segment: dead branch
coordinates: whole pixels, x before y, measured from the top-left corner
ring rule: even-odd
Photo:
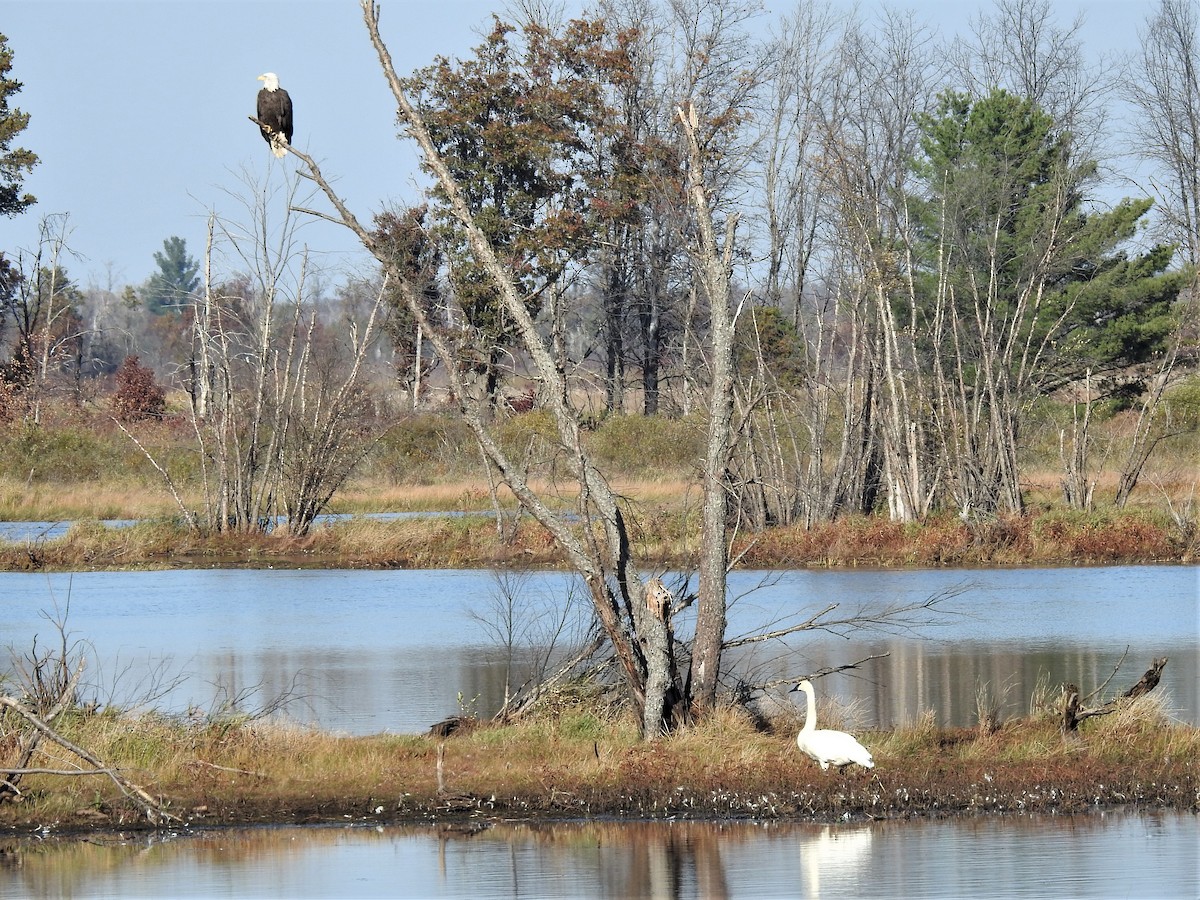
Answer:
[[[3,772],[6,777],[0,784],[0,803],[10,795],[20,796],[18,785],[23,772],[33,758],[43,733],[39,730],[35,729],[20,739],[19,744],[21,749],[15,764],[12,770]],[[86,664],[86,658],[81,658],[74,673],[63,687],[55,703],[45,712],[45,722],[52,722],[66,707],[69,701],[73,696]]]
[[[108,775],[111,777],[113,770],[107,769],[56,769],[32,767],[33,768],[0,768],[0,775],[44,775],[67,776]]]
[[[577,668],[594,655],[605,644],[606,636],[599,630],[589,642],[574,655],[563,663],[555,673],[546,678],[541,682],[537,693],[514,696],[507,705],[493,716],[493,722],[508,722],[518,719],[533,708],[537,700],[548,695],[551,688],[571,675]]]
[[[195,513],[187,508],[166,469],[159,463],[145,446],[130,432],[118,418],[111,416],[109,417],[125,435],[130,439],[162,477],[173,498],[190,530],[194,533],[199,532],[199,524],[196,519]]]
[[[220,771],[251,776],[259,778],[264,778],[268,777],[266,773],[259,772],[220,765],[202,760],[196,760],[195,765],[203,766],[209,768]]]
[[[127,779],[116,770],[107,766],[93,754],[64,737],[15,698],[0,695],[0,706],[13,710],[43,735],[91,765],[93,770],[68,771],[61,774],[84,775],[102,774],[110,778],[122,793],[140,808],[150,823],[156,825],[166,821],[183,821],[162,808],[145,790]]]
[[[1127,645],[1125,650],[1114,666],[1112,671],[1109,675],[1098,687],[1085,697],[1081,699],[1081,703],[1091,702],[1093,698],[1103,693],[1119,671],[1128,656],[1129,649]]]
[[[1153,660],[1151,668],[1146,671],[1140,680],[1121,696],[1125,699],[1134,699],[1143,695],[1154,689],[1160,683],[1162,670],[1169,661],[1169,657],[1160,657]]]
[[[839,635],[848,630],[872,627],[897,632],[903,632],[938,623],[925,618],[917,618],[915,614],[934,610],[942,603],[966,591],[969,586],[961,585],[945,589],[923,600],[894,604],[876,612],[859,611],[851,615],[840,618],[825,618],[841,605],[833,603],[801,622],[770,631],[765,631],[729,639],[723,642],[722,648],[727,649],[784,637],[798,632],[820,630]]]
[[[745,636],[728,640],[722,643],[722,649],[724,650],[783,637],[801,631],[823,628],[841,623],[837,622],[823,623],[819,621],[829,613],[838,608],[839,604],[833,603],[803,622],[782,629]]]
[[[865,663],[876,660],[890,657],[890,652],[872,654],[850,663],[834,666],[826,666],[807,674],[806,678],[813,680],[846,671],[858,670]],[[775,680],[758,685],[747,685],[752,689],[767,690],[785,685],[794,685],[798,678]]]

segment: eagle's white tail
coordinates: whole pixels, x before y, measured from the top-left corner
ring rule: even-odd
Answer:
[[[283,158],[286,154],[288,150],[288,143],[286,137],[280,133],[276,133],[272,135],[270,143],[271,150],[275,157],[279,158]]]

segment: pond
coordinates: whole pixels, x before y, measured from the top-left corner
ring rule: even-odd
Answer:
[[[63,897],[319,898],[323,897],[438,898],[574,897],[587,898],[820,898],[953,898],[1069,896],[1075,898],[1196,898],[1200,893],[1196,856],[1200,819],[1194,814],[1114,810],[1069,816],[1027,815],[834,825],[739,822],[590,821],[400,826],[235,829],[134,837],[96,835],[85,842],[28,839],[0,841],[0,898]]]
[[[560,573],[494,573],[483,571],[238,570],[0,574],[3,638],[16,658],[58,643],[57,620],[89,658],[88,689],[100,703],[210,713],[234,702],[253,709],[287,698],[286,712],[293,720],[351,734],[424,732],[434,721],[463,710],[487,715],[503,701],[506,681],[516,684],[581,639],[587,609],[575,579]],[[980,691],[1007,716],[1023,715],[1037,691],[1069,680],[1088,691],[1104,683],[1125,660],[1107,692],[1132,685],[1155,657],[1170,656],[1161,688],[1174,715],[1191,723],[1200,722],[1198,617],[1200,613],[1200,568],[1192,566],[1125,566],[1100,568],[739,572],[730,577],[730,638],[801,622],[832,605],[834,618],[872,617],[887,620],[868,628],[807,631],[737,649],[731,682],[784,680],[875,656],[857,670],[819,680],[818,691],[843,703],[856,727],[891,727],[931,712],[942,725],[973,725]],[[937,598],[933,607],[888,619],[885,613]],[[687,612],[678,621],[678,633],[686,638],[694,623]],[[767,699],[791,703],[782,684]]]

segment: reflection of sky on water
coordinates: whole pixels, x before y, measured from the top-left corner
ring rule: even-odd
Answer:
[[[20,543],[54,539],[65,535],[74,522],[70,521],[48,522],[0,521],[0,541]],[[122,528],[134,525],[137,520],[102,520],[100,524],[112,528]]]
[[[71,521],[45,522],[21,521],[0,521],[0,541],[14,542],[18,543],[58,538],[65,534],[75,522]],[[410,511],[398,512],[357,514],[322,514],[314,521],[317,527],[355,518],[364,518],[381,521],[398,521],[417,518],[478,516],[489,515],[488,513],[453,511]],[[123,528],[137,524],[138,520],[130,519],[115,519],[111,520],[99,520],[99,524],[112,528]]]
[[[628,822],[494,823],[480,831],[414,826],[231,829],[182,835],[82,843],[40,841],[36,847],[14,842],[16,864],[0,870],[0,898],[51,895],[141,898],[178,895],[185,884],[187,897],[323,897],[335,896],[449,898],[552,897],[892,898],[1197,897],[1200,893],[1195,851],[1200,825],[1193,814],[1116,811],[1067,816],[1003,816],[829,825],[739,822]]]
[[[541,616],[565,597],[572,579],[558,572],[509,576],[509,585],[486,571],[214,570],[132,573],[0,574],[0,608],[6,612],[6,644],[27,651],[35,633],[43,646],[55,631],[46,616],[69,609],[67,630],[93,647],[89,669],[102,701],[126,702],[144,695],[149,681],[191,676],[168,693],[169,708],[210,707],[215,700],[250,692],[252,706],[288,692],[301,698],[288,709],[297,719],[348,732],[420,731],[464,705],[487,714],[504,696],[504,652],[478,618],[498,622],[511,595],[520,629],[514,653],[515,684],[528,672],[532,644],[545,643],[550,626]],[[854,705],[855,722],[868,726],[905,722],[932,708],[948,724],[974,724],[976,691],[985,684],[1007,716],[1024,712],[1038,677],[1095,686],[1106,679],[1128,646],[1130,655],[1112,687],[1130,685],[1157,655],[1171,656],[1162,684],[1182,718],[1198,720],[1197,567],[1156,566],[1033,570],[953,570],[745,573],[731,575],[730,637],[805,619],[834,602],[839,617],[950,592],[934,614],[913,621],[910,628],[833,635],[815,630],[740,649],[731,655],[753,680],[785,679],[884,653],[855,673],[821,679],[819,693]],[[686,614],[679,622],[680,635],[689,634],[693,624]]]

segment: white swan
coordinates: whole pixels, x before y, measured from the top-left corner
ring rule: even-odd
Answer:
[[[810,681],[805,678],[789,691],[803,691],[807,697],[807,718],[797,737],[797,744],[800,750],[820,764],[824,771],[831,765],[840,768],[855,763],[867,768],[874,768],[874,763],[870,752],[851,735],[840,731],[816,728],[816,707],[814,689]]]

